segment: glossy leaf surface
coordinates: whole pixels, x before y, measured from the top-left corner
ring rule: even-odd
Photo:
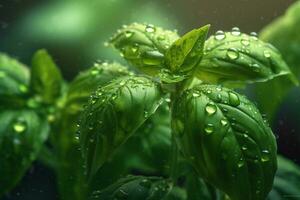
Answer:
[[[177,136],[181,147],[185,155],[194,165],[199,174],[207,181],[228,194],[234,200],[246,199],[253,200],[265,199],[272,186],[277,165],[276,158],[276,143],[274,135],[254,105],[243,96],[236,93],[228,89],[212,85],[202,85],[190,90],[186,91],[175,103],[172,121],[172,126]]]
[[[151,75],[157,74],[162,67],[164,60],[164,55],[166,51],[176,39],[180,38],[179,37],[176,32],[171,31],[162,29],[162,28],[147,24],[140,24],[134,23],[119,30],[115,36],[110,41],[113,46],[120,51],[121,56],[122,56],[128,61],[136,67],[145,73]]]
[[[159,87],[155,83],[148,79],[143,77],[124,77],[116,80],[105,86],[98,89],[89,101],[89,102],[82,115],[80,125],[80,141],[87,168],[88,176],[93,175],[102,165],[113,154],[114,150],[126,141],[155,111],[162,102],[162,93]]]
[[[266,81],[282,75],[288,75],[293,82],[297,83],[297,82],[278,50],[271,45],[263,42],[258,39],[256,35],[249,35],[241,33],[238,28],[233,28],[231,32],[227,32],[219,31],[208,39],[205,45],[205,50],[203,58],[197,68],[196,75],[201,80],[211,83],[236,83],[241,84]]]
[[[170,182],[158,177],[154,177],[132,176],[127,176],[129,177],[119,179],[117,182],[100,191],[94,191],[92,195],[91,199],[96,200],[104,199],[107,200],[115,200],[115,199],[119,200],[123,199],[138,200],[160,200],[164,198],[169,192],[172,188]]]
[[[39,118],[39,116],[32,111],[28,110],[1,110],[0,113],[0,182],[0,195],[8,191],[14,187],[20,180],[33,161],[36,159],[38,153],[47,137],[48,131],[49,129],[46,121]]]

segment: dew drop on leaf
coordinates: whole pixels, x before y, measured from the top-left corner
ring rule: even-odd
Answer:
[[[232,59],[230,60],[234,60],[238,59],[239,55],[238,51],[234,48],[230,48],[227,50],[227,54],[228,58]]]
[[[271,55],[269,51],[268,50],[264,50],[263,55],[264,53],[264,57],[269,58],[271,57]]]
[[[270,160],[270,152],[268,150],[264,150],[262,151],[261,160],[262,162],[266,162]]]
[[[239,36],[241,33],[239,28],[237,27],[233,27],[231,31],[231,34],[235,36]]]
[[[241,40],[241,44],[245,46],[249,46],[250,44],[250,43],[249,39],[245,38],[244,38]]]
[[[131,31],[127,31],[126,30],[125,35],[126,38],[130,38],[135,34]]]
[[[258,40],[258,34],[256,32],[251,32],[250,35],[250,37],[251,35],[254,40]]]
[[[238,95],[232,92],[228,92],[229,97],[229,101],[230,105],[234,106],[238,106],[240,104],[240,100],[238,96],[236,96]]]
[[[26,132],[27,126],[26,122],[22,119],[18,119],[13,125],[13,128],[16,133],[23,133],[25,130]]]
[[[240,168],[244,166],[245,162],[243,158],[240,158],[238,162],[238,167]]]
[[[221,119],[221,121],[220,121],[222,126],[226,126],[228,123],[229,122],[225,119]]]
[[[192,95],[194,97],[199,97],[201,95],[199,93],[193,92]]]
[[[224,32],[220,30],[216,32],[214,38],[217,40],[223,40],[226,36]]]
[[[210,124],[210,123],[206,125],[204,130],[206,135],[209,135],[213,133],[214,132],[214,128],[213,124]]]
[[[154,26],[150,24],[149,24],[145,27],[145,31],[149,33],[154,33],[156,30]]]
[[[205,108],[206,114],[207,112],[209,116],[210,115],[214,114],[217,110],[216,105],[214,105],[214,104],[210,102],[210,103],[207,104]]]

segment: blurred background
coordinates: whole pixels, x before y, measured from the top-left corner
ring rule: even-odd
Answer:
[[[71,80],[79,71],[91,66],[99,60],[116,60],[123,62],[117,52],[112,49],[104,47],[104,42],[119,28],[124,24],[135,22],[145,22],[171,29],[177,29],[180,34],[209,23],[212,27],[209,34],[213,34],[218,29],[229,30],[236,25],[243,32],[249,33],[253,31],[258,32],[275,18],[283,14],[288,7],[295,1],[289,0],[200,0],[118,0],[0,0],[0,51],[7,53],[30,66],[32,54],[39,48],[46,48],[60,67],[66,80]],[[290,93],[281,106],[276,115],[273,130],[278,135],[279,151],[294,161],[300,163],[300,152],[299,148],[300,140],[299,132],[300,113],[296,108],[300,108],[299,103],[300,95],[299,88],[295,88]],[[35,163],[22,182],[11,194],[4,197],[5,200],[20,199],[57,199],[57,194],[54,174],[39,163]]]

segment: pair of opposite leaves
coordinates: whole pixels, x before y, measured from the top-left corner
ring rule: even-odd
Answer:
[[[173,32],[149,25],[134,24],[125,27],[114,36],[111,41],[114,46],[121,51],[121,56],[150,77],[140,76],[129,76],[120,78],[95,91],[83,113],[80,124],[80,140],[87,167],[88,176],[92,177],[120,145],[124,143],[156,110],[160,106],[166,95],[158,82],[167,83],[177,83],[195,76],[204,82],[232,85],[232,83],[244,84],[249,82],[264,81],[283,75],[291,76],[292,81],[297,82],[278,52],[274,47],[261,41],[254,35],[250,36],[242,33],[235,27],[229,34],[219,31],[205,42],[208,26],[192,31],[180,38]],[[225,192],[233,199],[243,199],[247,193],[247,199],[264,199],[271,189],[276,167],[276,143],[272,132],[253,104],[244,97],[228,89],[213,85],[200,85],[178,95],[172,108],[172,127],[178,138],[181,148],[186,156],[193,164],[203,178]]]

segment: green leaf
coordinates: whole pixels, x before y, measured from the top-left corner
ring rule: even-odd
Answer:
[[[62,83],[63,81],[61,73],[59,69],[56,65],[52,58],[48,53],[46,50],[42,49],[43,50],[38,50],[34,55],[32,60],[31,77],[30,83],[32,91],[37,94],[41,96],[43,101],[50,104],[52,103],[60,96],[61,92]]]
[[[300,181],[300,167],[295,164],[291,161],[281,156],[278,156],[278,169],[275,177],[274,182],[273,188],[268,197],[269,200],[281,200],[289,198],[296,198],[299,196],[300,192],[300,187],[299,189]]]
[[[125,142],[156,110],[162,102],[162,92],[157,84],[146,78],[142,77],[123,77],[125,78],[120,78],[103,87],[99,87],[98,89],[89,101],[87,106],[82,114],[79,131],[80,131],[80,141],[84,157],[86,161],[86,165],[88,177],[91,177],[113,153],[115,149]]]
[[[164,56],[166,51],[175,40],[179,37],[176,32],[171,31],[162,29],[162,28],[151,25],[133,23],[133,24],[124,27],[118,31],[116,35],[112,37],[111,41],[110,41],[113,46],[120,51],[122,56],[134,66],[143,72],[150,75],[154,75],[158,73],[163,67],[164,60]]]
[[[5,54],[0,53],[0,107],[6,103],[12,104],[12,101],[16,101],[18,97],[22,97],[27,94],[28,90],[29,76],[29,72],[25,65],[10,57]],[[15,98],[10,98],[13,97]]]
[[[161,178],[157,177],[132,176],[127,176],[129,177],[119,179],[117,182],[100,191],[98,190],[94,191],[90,199],[95,200],[101,199],[109,200],[122,199],[139,200],[143,199],[144,200],[162,200],[169,192],[173,188],[170,182]]]
[[[20,180],[33,161],[37,158],[38,153],[47,137],[49,129],[48,125],[46,120],[42,120],[39,116],[32,111],[28,110],[1,110],[0,113],[0,172],[0,195],[4,194],[14,187]]]
[[[205,42],[210,25],[205,26],[198,29],[195,29],[187,33],[183,36],[174,42],[171,46],[166,52],[165,54],[166,64],[170,69],[173,72],[179,72],[187,74],[188,73],[193,70],[193,69],[197,63],[198,64],[201,60],[203,53],[204,44]]]
[[[232,32],[227,32],[219,31],[208,39],[205,45],[205,51],[202,60],[196,70],[196,76],[200,79],[209,83],[232,83],[244,85],[246,83],[261,82],[269,80],[279,76],[288,75],[293,82],[297,84],[297,81],[293,75],[285,62],[276,48],[275,48],[270,44],[262,42],[254,35],[249,35],[241,33],[238,28],[233,28]]]
[[[264,200],[271,189],[277,166],[276,159],[276,140],[271,130],[264,121],[259,112],[253,104],[243,96],[236,93],[228,89],[212,85],[201,85],[193,89],[184,92],[181,96],[174,104],[174,108],[172,122],[172,126],[182,149],[186,157],[192,162],[200,176],[213,185],[228,194],[232,200],[249,199]]]

